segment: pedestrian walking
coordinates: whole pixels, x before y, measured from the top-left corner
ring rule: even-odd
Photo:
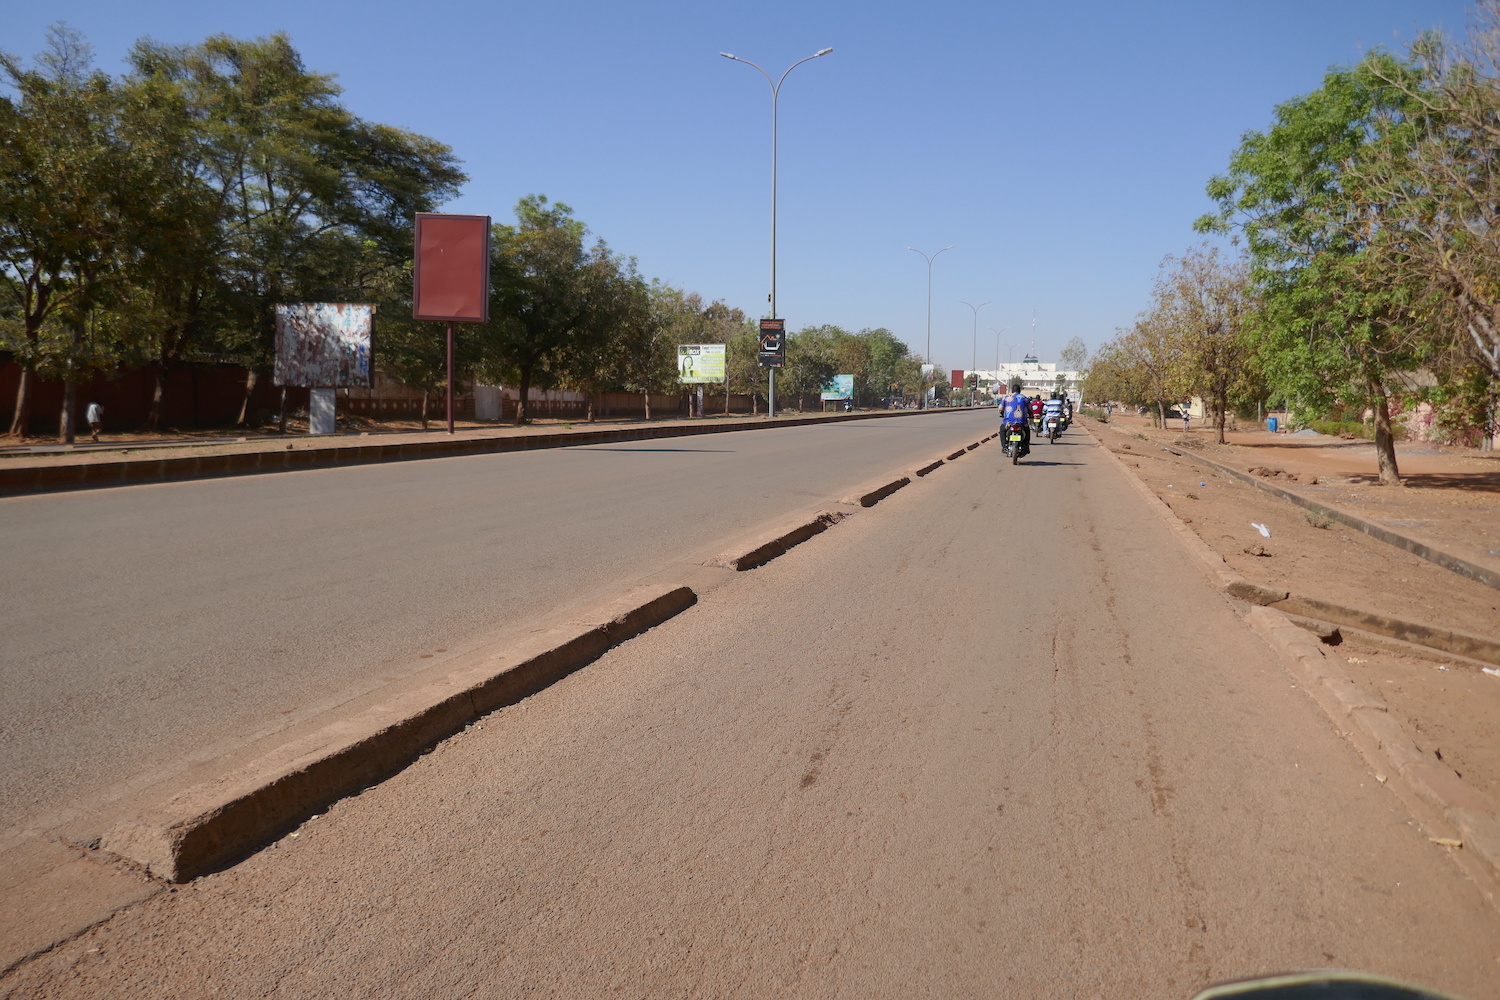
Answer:
[[[1190,419],[1190,410],[1188,405],[1184,404],[1181,408],[1183,428],[1183,432],[1186,433],[1189,431]]]
[[[103,408],[97,401],[91,401],[86,410],[86,420],[90,427],[93,441],[98,442],[100,432],[102,428]]]

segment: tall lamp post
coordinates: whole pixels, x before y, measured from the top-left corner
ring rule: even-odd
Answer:
[[[995,364],[996,378],[996,389],[998,390],[1000,382],[999,364],[1000,364],[1000,345],[1001,336],[1007,328],[991,328],[996,336],[996,360]],[[995,394],[997,398],[1000,394],[996,390]]]
[[[970,371],[974,371],[977,367],[977,317],[978,311],[986,305],[992,304],[988,301],[977,306],[961,300],[961,303],[970,307],[974,315],[973,338],[973,351],[971,357],[971,367]],[[971,389],[969,393],[969,405],[973,406],[973,396],[974,390]],[[975,387],[977,388],[977,377],[976,375]]]
[[[778,104],[780,87],[789,73],[799,65],[832,52],[832,47],[828,47],[800,60],[787,69],[777,81],[773,82],[769,74],[759,65],[726,52],[719,53],[722,57],[749,65],[763,74],[771,88],[773,100],[772,171],[771,226],[771,276],[769,300],[771,309],[771,319],[779,318],[776,301],[777,249],[777,200]],[[775,368],[769,370],[768,414],[772,419],[776,414],[775,391]]]
[[[918,249],[909,246],[905,248],[923,256],[927,263],[927,325],[926,348],[923,361],[932,365],[931,348],[931,294],[932,264],[936,257],[949,249],[953,249],[957,245],[951,245],[937,251],[930,255]],[[927,409],[927,388],[924,384],[923,403],[923,409]]]

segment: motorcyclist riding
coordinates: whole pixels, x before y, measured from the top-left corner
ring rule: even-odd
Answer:
[[[1043,405],[1043,424],[1044,428],[1048,426],[1050,421],[1056,420],[1059,434],[1062,430],[1063,404],[1057,392],[1053,392],[1048,400]]]
[[[1002,443],[1009,447],[1008,432],[1013,428],[1019,428],[1022,439],[1019,445],[1021,458],[1029,453],[1030,432],[1027,419],[1030,409],[1030,403],[1021,391],[1021,384],[1018,379],[1010,383],[1009,392],[1000,399]]]
[[[1043,404],[1039,393],[1030,398],[1028,405],[1030,420],[1034,430],[1039,433],[1041,429],[1041,425]]]

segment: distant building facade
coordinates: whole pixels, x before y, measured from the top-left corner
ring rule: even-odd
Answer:
[[[1043,363],[1029,356],[1018,363],[1009,363],[1001,365],[998,370],[977,370],[980,387],[998,388],[1003,395],[1006,386],[1014,378],[1021,379],[1023,391],[1026,395],[1040,394],[1045,398],[1059,388],[1059,375],[1062,379],[1061,388],[1076,405],[1082,402],[1083,373],[1076,371],[1059,370],[1055,363]]]

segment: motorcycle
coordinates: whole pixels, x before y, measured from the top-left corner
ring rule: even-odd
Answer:
[[[1002,441],[1003,453],[1012,459],[1012,465],[1018,465],[1023,442],[1022,429],[1020,425],[1002,426]]]
[[[1056,416],[1046,417],[1045,424],[1046,435],[1050,444],[1055,444],[1057,438],[1061,432],[1061,419]]]

